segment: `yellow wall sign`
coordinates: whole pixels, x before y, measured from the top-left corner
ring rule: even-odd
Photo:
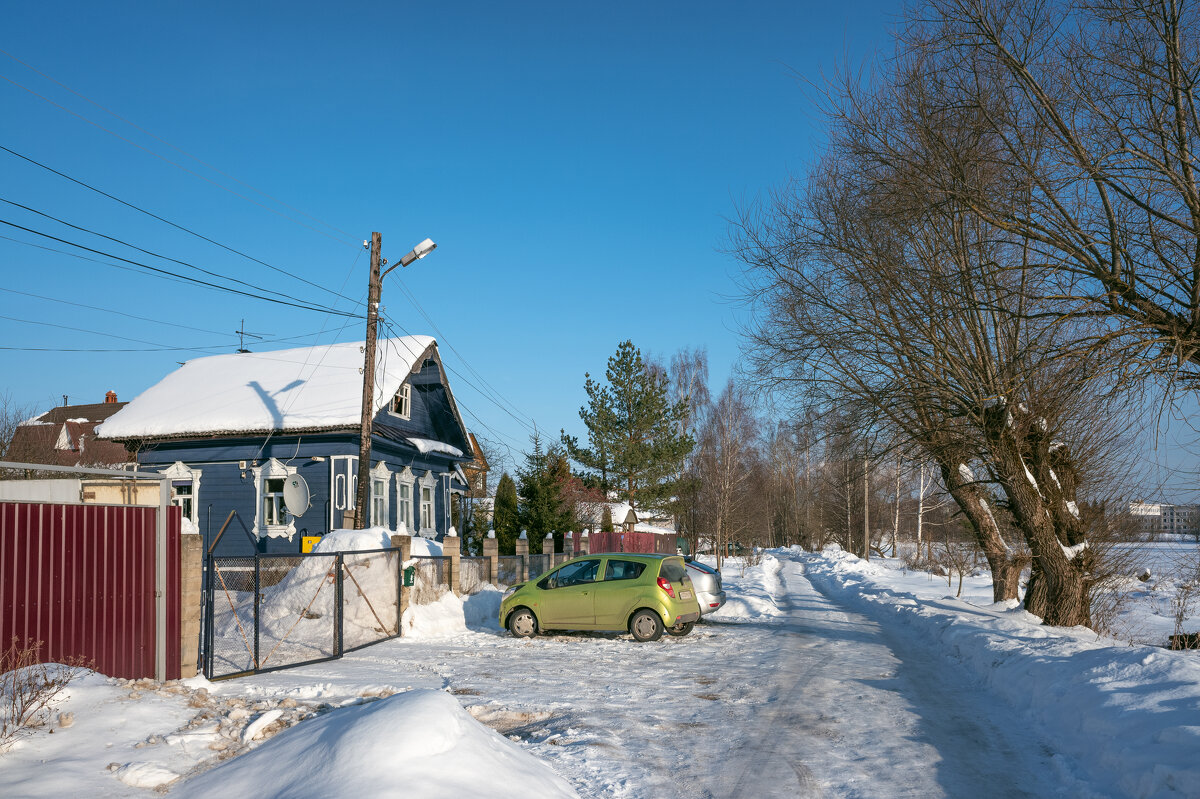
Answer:
[[[321,540],[322,536],[302,536],[301,545],[301,551],[306,554],[312,552],[317,543]]]

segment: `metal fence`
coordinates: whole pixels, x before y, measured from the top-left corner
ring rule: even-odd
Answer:
[[[434,556],[416,556],[413,558],[415,570],[411,600],[412,604],[429,604],[436,601],[443,595],[451,590],[450,581],[451,558]]]
[[[551,569],[550,556],[544,555],[528,555],[528,579],[532,580]]]
[[[264,672],[337,658],[348,651],[399,635],[400,623],[401,564],[396,549],[324,554],[208,557],[204,673],[210,679]]]
[[[477,593],[491,581],[491,562],[489,558],[464,556],[460,559],[459,588],[462,594],[468,595]]]

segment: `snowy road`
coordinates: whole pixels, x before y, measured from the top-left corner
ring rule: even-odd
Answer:
[[[800,562],[784,558],[765,588],[779,615],[702,624],[690,636],[642,646],[610,635],[566,634],[521,641],[494,631],[475,631],[449,640],[396,642],[362,650],[341,661],[244,681],[272,694],[297,680],[325,685],[376,683],[449,689],[474,715],[519,741],[570,781],[582,797],[923,797],[1080,795],[1080,786],[1069,777],[1059,784],[1049,753],[1027,734],[1013,711],[972,686],[947,661],[820,594],[804,576]]]

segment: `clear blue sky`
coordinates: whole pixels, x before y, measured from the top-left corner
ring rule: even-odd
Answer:
[[[366,294],[367,258],[359,243],[377,229],[393,261],[426,235],[440,244],[435,255],[386,279],[382,301],[388,314],[407,330],[438,335],[458,395],[475,429],[516,449],[526,446],[530,419],[555,436],[561,426],[578,433],[584,372],[600,373],[623,338],[664,357],[682,347],[707,347],[715,382],[722,381],[738,358],[735,264],[719,250],[738,206],[806,167],[821,131],[805,81],[885,49],[894,8],[879,3],[543,3],[47,3],[9,8],[0,58],[0,145],[289,273],[284,274],[197,239],[0,150],[0,198],[171,258],[310,301],[359,310],[317,286],[358,301]],[[19,403],[99,402],[109,388],[129,400],[180,362],[206,352],[232,352],[237,328],[298,343],[362,340],[363,323],[217,292],[26,246],[31,243],[79,254],[80,250],[4,224],[0,244],[3,284],[0,318],[0,342],[9,347],[47,347],[51,352],[0,351],[5,390]],[[0,202],[0,219],[79,244],[202,279],[207,276]],[[186,326],[174,327],[27,296],[53,298]],[[474,387],[486,381],[510,408],[511,416]],[[159,348],[171,351],[70,353],[60,350]],[[402,282],[440,330],[440,336],[404,294]],[[257,351],[286,345],[252,342]]]
[[[65,222],[250,284],[345,311],[361,311],[369,263],[360,243],[378,229],[393,261],[426,236],[440,244],[433,256],[387,278],[384,311],[405,330],[436,335],[471,428],[520,454],[533,422],[553,437],[561,427],[579,434],[584,373],[602,374],[606,360],[624,338],[663,358],[683,347],[708,348],[714,384],[720,385],[738,360],[736,264],[719,250],[738,207],[807,168],[821,142],[821,120],[806,82],[886,56],[899,4],[877,2],[811,3],[58,3],[10,6],[0,44],[0,145],[280,270],[198,239],[0,150],[0,220],[145,264],[208,280],[198,271],[61,224]],[[22,405],[99,402],[109,388],[129,400],[187,358],[236,349],[238,325],[266,340],[247,340],[254,350],[363,339],[364,323],[113,268],[117,261],[0,224],[0,346],[47,348],[48,352],[0,349],[1,390]]]

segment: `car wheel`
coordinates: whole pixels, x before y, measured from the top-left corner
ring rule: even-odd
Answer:
[[[665,630],[672,636],[680,637],[688,635],[692,630],[694,626],[694,622],[682,622]]]
[[[520,638],[531,638],[538,634],[538,626],[536,618],[532,611],[527,608],[522,607],[513,612],[509,617],[508,622],[508,629],[513,636]]]
[[[635,639],[642,642],[659,640],[664,630],[663,624],[657,613],[643,609],[634,614],[630,622],[629,629]]]

